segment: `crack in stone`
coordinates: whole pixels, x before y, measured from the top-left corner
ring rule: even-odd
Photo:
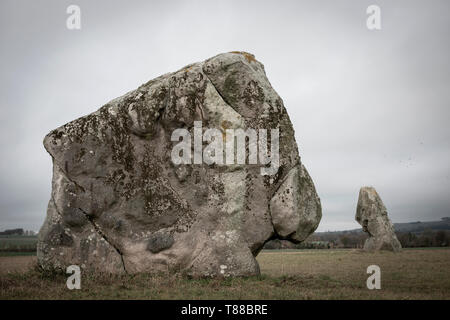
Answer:
[[[125,263],[123,257],[123,253],[114,245],[111,242],[95,223],[90,215],[82,209],[78,208],[84,215],[86,218],[92,225],[98,234],[110,245],[111,245],[120,256],[123,268],[126,273],[127,271],[125,267]],[[53,194],[51,194],[51,200],[53,203],[56,212],[62,219],[62,214],[59,210],[58,208],[55,200]]]
[[[52,156],[53,164],[54,166],[58,167],[58,168],[63,174],[66,179],[73,184],[79,189],[83,192],[85,192],[86,191],[84,187],[80,185],[75,181],[70,178],[67,171],[62,169],[60,165],[57,162],[53,156],[53,155],[50,154],[51,158]],[[67,164],[67,160],[65,163]],[[66,164],[65,167],[67,166]]]
[[[127,273],[126,266],[125,268],[125,263],[123,258],[123,254],[120,249],[111,242],[106,235],[98,226],[93,219],[91,215],[84,211],[83,209],[79,208],[78,208],[85,216],[87,219],[91,224],[99,235],[110,245],[111,245],[120,256],[123,268],[126,273]]]
[[[220,92],[208,75],[206,73],[203,68],[203,64],[202,66],[202,72],[205,76],[209,82],[213,87],[217,93],[221,98],[226,105],[227,105],[243,118],[246,119],[252,119],[249,117],[247,117],[238,112],[232,105],[232,104],[228,102],[225,98]]]
[[[114,245],[112,243],[105,234],[98,226],[92,218],[92,216],[90,215],[82,209],[78,208],[84,215],[94,228],[99,235],[110,245],[111,245],[119,255],[121,259],[122,265],[125,272],[127,273],[124,260],[123,258],[123,254],[120,249],[119,249]],[[68,177],[68,173],[61,169],[61,167],[55,162],[57,161],[53,161],[53,164],[58,167],[61,172],[62,172],[64,176],[69,182],[73,184],[83,192],[83,193],[86,192],[84,187],[83,187],[73,180]],[[53,191],[51,194],[51,200],[52,200],[57,213],[58,213],[61,218],[62,218],[62,214],[59,210],[57,206],[56,202],[54,198]],[[53,156],[52,155],[53,160],[55,160]]]

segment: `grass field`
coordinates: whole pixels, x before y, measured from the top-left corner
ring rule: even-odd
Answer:
[[[37,243],[37,236],[0,236],[0,254],[7,252],[35,252]]]
[[[258,277],[225,279],[191,279],[174,275],[125,275],[121,276],[99,275],[82,275],[81,290],[67,290],[65,275],[43,274],[33,269],[36,257],[0,257],[0,299],[450,299],[450,249],[407,249],[397,254],[391,252],[371,253],[348,249],[322,250],[269,250],[261,252],[258,258],[262,275]],[[367,266],[377,264],[381,269],[381,290],[370,290],[366,288]]]

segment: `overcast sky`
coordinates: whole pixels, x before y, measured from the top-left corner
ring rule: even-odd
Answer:
[[[142,83],[190,63],[204,60],[219,53],[237,50],[251,52],[264,64],[269,80],[284,102],[294,126],[302,160],[312,177],[322,202],[323,216],[318,231],[350,229],[360,227],[354,220],[359,187],[373,185],[382,197],[393,222],[437,220],[450,214],[450,108],[449,17],[450,1],[244,1],[35,1],[1,0],[0,5],[0,137],[1,149],[0,172],[0,229],[19,227],[38,231],[44,220],[51,189],[51,159],[42,145],[43,137],[54,128],[94,111],[110,100],[138,87]],[[381,7],[381,30],[368,30],[366,9],[371,3]],[[66,9],[72,3],[81,7],[81,30],[68,30]]]

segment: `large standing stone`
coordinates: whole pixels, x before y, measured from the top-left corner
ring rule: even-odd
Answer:
[[[362,187],[360,190],[355,220],[362,226],[364,231],[370,236],[365,242],[364,249],[368,251],[386,250],[397,251],[401,250],[401,245],[397,238],[392,224],[387,214],[387,211],[381,199],[376,191],[373,187]]]
[[[38,262],[44,268],[64,269],[67,265],[77,264],[88,270],[96,270],[116,273],[129,272],[177,271],[196,276],[256,275],[260,271],[255,257],[268,239],[277,238],[300,242],[316,229],[321,217],[321,206],[312,181],[300,160],[291,122],[281,99],[270,85],[262,65],[250,53],[234,52],[218,55],[201,63],[192,64],[176,72],[163,75],[108,103],[95,112],[54,130],[45,137],[44,146],[53,159],[52,191],[45,222],[39,233]],[[176,142],[170,141],[174,129],[185,128],[192,133],[195,126],[194,121],[202,121],[203,128],[215,128],[224,133],[226,129],[279,129],[279,166],[273,174],[261,175],[261,165],[236,164],[232,165],[182,164],[176,165],[172,162],[171,152]]]

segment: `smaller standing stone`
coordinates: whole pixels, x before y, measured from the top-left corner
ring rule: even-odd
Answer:
[[[396,252],[401,250],[401,245],[396,236],[393,225],[388,217],[386,208],[376,190],[372,187],[362,187],[360,190],[355,219],[363,227],[363,231],[369,234],[369,238],[365,241],[364,250],[368,251],[389,250]]]

